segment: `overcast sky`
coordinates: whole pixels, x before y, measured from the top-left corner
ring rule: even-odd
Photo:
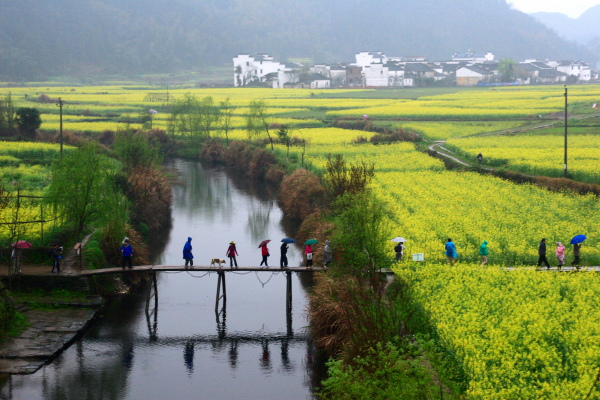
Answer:
[[[566,1],[564,0],[507,0],[508,3],[513,5],[514,8],[526,13],[539,12],[559,12],[573,18],[577,18],[588,9],[595,5],[600,4],[600,0],[570,0]]]

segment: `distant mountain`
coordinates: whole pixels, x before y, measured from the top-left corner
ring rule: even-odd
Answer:
[[[574,19],[560,13],[550,13],[540,12],[531,14],[535,19],[554,30],[557,33],[564,38],[585,45],[589,45],[592,40],[600,41],[600,5],[596,5],[585,12],[578,18]]]
[[[479,52],[492,51],[497,57],[532,58],[590,59],[593,55],[584,48],[569,43],[530,16],[512,9],[504,0],[305,0],[299,1],[255,0],[0,0],[0,80],[43,79],[50,75],[72,75],[84,77],[101,74],[132,74],[169,72],[231,62],[231,58],[238,53],[267,52],[281,59],[292,57],[310,58],[317,62],[353,61],[355,52],[366,50],[379,50],[394,56],[424,55],[432,59],[448,59],[454,52],[475,51]]]

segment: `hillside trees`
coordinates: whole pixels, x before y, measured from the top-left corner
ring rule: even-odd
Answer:
[[[49,201],[67,226],[71,228],[78,239],[81,239],[83,232],[95,222],[113,211],[110,207],[115,203],[107,200],[110,195],[116,191],[116,184],[115,177],[118,170],[117,163],[101,153],[97,145],[89,144],[69,152],[61,159],[52,164],[52,183],[49,188],[47,194]]]
[[[28,137],[34,137],[37,129],[41,126],[42,122],[39,110],[37,108],[27,107],[19,107],[16,112],[18,125],[20,132],[24,135]]]
[[[17,118],[15,106],[12,97],[11,92],[10,92],[2,98],[0,98],[0,136],[10,136],[16,133],[17,125]]]

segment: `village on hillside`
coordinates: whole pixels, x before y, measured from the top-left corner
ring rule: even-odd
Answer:
[[[600,81],[600,72],[591,69],[587,62],[577,61],[527,60],[518,63],[509,58],[496,61],[493,53],[455,53],[449,61],[429,61],[424,57],[389,57],[379,51],[362,51],[355,55],[356,62],[327,65],[319,64],[308,67],[296,62],[281,62],[266,54],[241,54],[233,58],[235,87],[260,85],[275,88],[303,88],[320,89],[345,87],[364,88],[446,86],[491,86],[588,83]]]

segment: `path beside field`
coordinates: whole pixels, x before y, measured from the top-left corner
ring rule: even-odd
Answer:
[[[479,170],[492,172],[496,170],[491,167],[482,167],[475,163],[472,163],[459,156],[451,150],[445,147],[446,140],[437,140],[428,146],[429,150],[434,152],[442,158],[447,159],[464,166],[469,167],[478,167]],[[465,137],[469,137],[501,135],[512,134],[510,135],[526,133],[536,130],[549,128],[554,126],[565,119],[564,118],[550,122],[545,122],[528,126],[511,128],[504,130],[480,133],[464,136]],[[575,116],[569,118],[572,120],[581,120],[595,118],[600,118],[600,115],[586,115],[582,116]],[[532,177],[537,177],[534,175],[530,175],[519,172],[522,175]]]

